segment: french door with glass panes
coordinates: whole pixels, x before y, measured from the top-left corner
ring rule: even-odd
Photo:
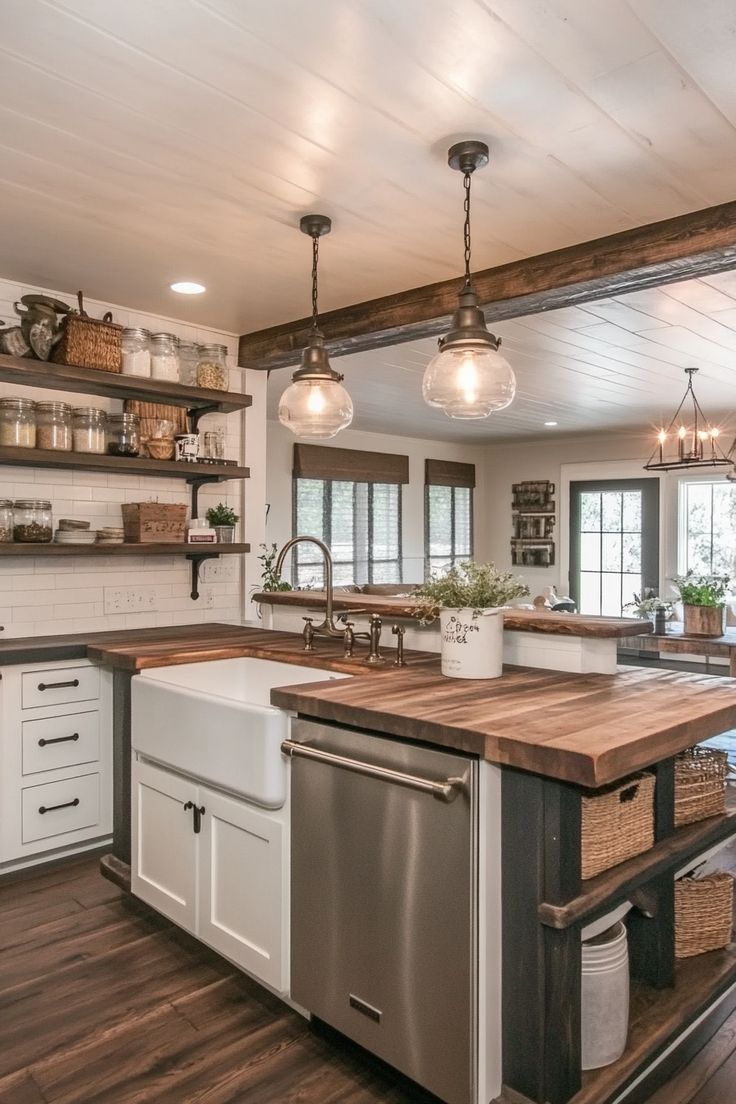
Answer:
[[[640,480],[618,480],[570,483],[570,592],[581,614],[619,617],[642,590],[648,588],[659,591],[659,481],[654,477]]]

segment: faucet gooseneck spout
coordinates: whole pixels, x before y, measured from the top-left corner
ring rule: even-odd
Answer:
[[[333,567],[331,555],[329,549],[323,541],[311,536],[299,535],[290,539],[283,547],[279,553],[275,567],[277,575],[281,574],[286,555],[299,543],[312,543],[319,548],[323,556],[324,566],[326,601],[325,617],[322,623],[314,628],[314,632],[322,632],[331,636],[342,638],[345,632],[335,626],[333,616]]]

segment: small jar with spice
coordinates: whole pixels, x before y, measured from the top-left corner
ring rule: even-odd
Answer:
[[[122,346],[122,374],[146,378],[151,376],[150,332],[146,329],[138,327],[130,327],[124,329],[121,336]]]
[[[136,414],[124,413],[111,415],[107,418],[107,453],[114,456],[125,457],[137,457],[140,452],[140,417]]]
[[[53,534],[51,502],[44,500],[29,500],[15,500],[13,511],[13,538],[16,543],[51,543]]]
[[[106,450],[106,429],[107,417],[105,411],[92,407],[80,407],[73,410],[73,448],[75,452],[93,454],[104,454]]]
[[[65,451],[72,451],[72,407],[67,403],[55,401],[38,401],[36,405],[36,445],[39,449]]]
[[[205,344],[200,346],[199,353],[199,359],[197,367],[197,386],[214,390],[227,391],[229,387],[229,373],[226,360],[227,347],[219,344]]]
[[[155,379],[172,382],[179,382],[180,376],[179,343],[178,339],[175,335],[168,333],[154,333],[151,338],[151,376]]]
[[[0,446],[7,446],[25,448],[34,448],[36,444],[36,423],[35,410],[36,404],[32,399],[9,397],[0,400]]]
[[[14,518],[13,511],[13,500],[0,499],[0,543],[13,543],[13,522]]]

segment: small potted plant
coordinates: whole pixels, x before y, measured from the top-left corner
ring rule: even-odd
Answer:
[[[275,542],[268,546],[264,544],[259,545],[264,551],[257,557],[262,565],[261,585],[260,589],[264,592],[280,592],[292,590],[290,583],[282,579],[275,569],[275,564],[278,554],[278,547]]]
[[[654,632],[658,634],[666,634],[666,623],[672,612],[673,606],[672,602],[664,600],[658,596],[652,588],[645,588],[640,595],[634,594],[634,601],[627,604],[624,608],[633,610],[639,618],[652,620]]]
[[[452,567],[445,575],[433,575],[412,593],[412,600],[417,604],[416,615],[422,624],[429,624],[439,617],[441,636],[441,669],[444,676],[470,679],[486,679],[499,677],[502,673],[503,629],[503,608],[512,600],[529,594],[528,587],[512,574],[499,572],[493,563],[477,564],[471,561]]]
[[[223,503],[219,503],[214,507],[210,507],[206,512],[207,521],[216,531],[218,543],[234,543],[235,527],[239,517],[232,508]]]
[[[683,575],[674,576],[673,581],[683,605],[683,627],[685,635],[720,636],[724,633],[725,610],[730,578],[726,575],[698,575],[691,569]]]

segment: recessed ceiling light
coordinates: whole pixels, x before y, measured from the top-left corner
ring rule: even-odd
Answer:
[[[554,427],[558,425],[557,421],[546,421],[543,423],[545,427]]]
[[[171,290],[178,293],[188,295],[194,295],[202,293],[206,291],[206,287],[200,283],[189,281],[178,281],[170,285]]]

